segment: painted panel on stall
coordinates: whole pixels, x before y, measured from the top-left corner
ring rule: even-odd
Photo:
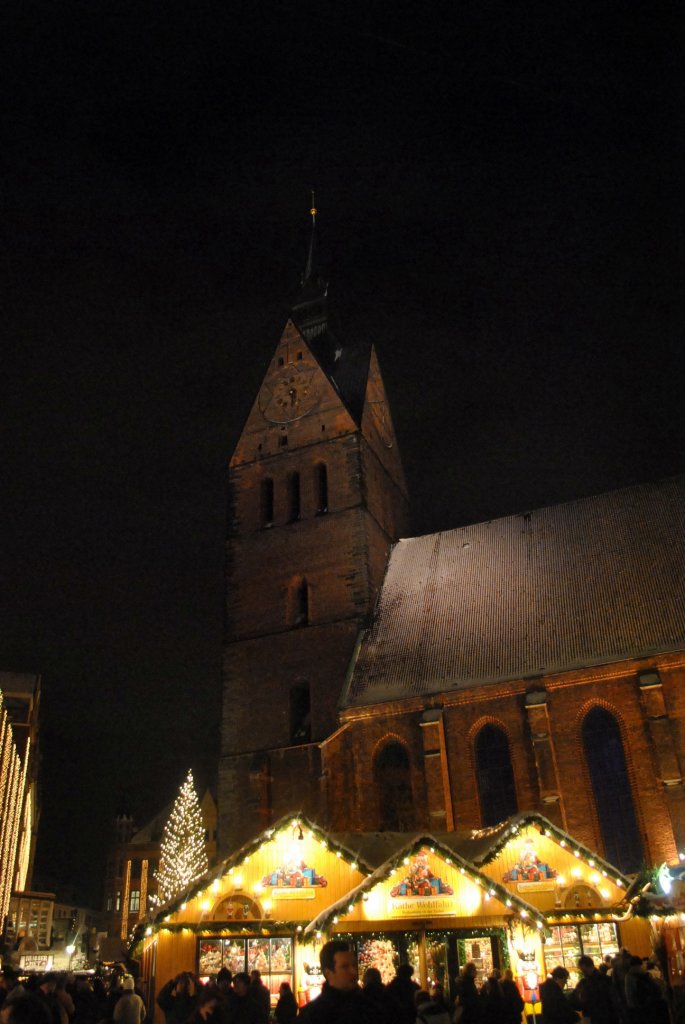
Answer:
[[[566,909],[570,912],[609,907],[622,900],[625,890],[616,884],[616,874],[601,866],[591,857],[576,856],[577,847],[571,842],[564,840],[564,846],[552,835],[547,835],[534,826],[528,825],[511,838],[493,861],[483,867],[484,873],[537,908],[546,911]]]

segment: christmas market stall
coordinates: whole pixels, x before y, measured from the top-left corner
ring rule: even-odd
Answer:
[[[280,983],[288,980],[301,1005],[320,992],[318,950],[329,937],[344,937],[354,944],[361,969],[377,967],[388,982],[401,962],[411,962],[422,986],[437,980],[452,994],[459,968],[474,961],[481,981],[495,968],[512,967],[526,1001],[536,1002],[539,982],[559,963],[575,974],[578,956],[586,952],[597,961],[624,945],[640,956],[650,955],[649,926],[632,918],[628,878],[539,814],[519,814],[498,827],[472,832],[429,835],[400,833],[328,834],[301,816],[282,820],[204,876],[185,893],[140,924],[133,943],[151,994],[183,969],[208,978],[225,966],[234,972],[258,968],[275,1001]]]
[[[519,814],[498,827],[472,832],[409,837],[396,835],[397,846],[390,856],[361,884],[311,922],[304,935],[343,936],[355,942],[361,969],[372,964],[388,976],[399,961],[412,961],[422,986],[438,980],[450,994],[461,966],[470,960],[476,964],[479,983],[495,968],[511,967],[527,1002],[534,1003],[539,997],[538,984],[559,963],[570,970],[572,982],[577,980],[577,960],[584,952],[599,962],[603,956],[615,954],[623,944],[642,957],[650,954],[649,930],[641,920],[634,920],[627,896],[629,879],[539,814]],[[357,845],[369,863],[378,863],[368,837]]]
[[[359,861],[357,855],[304,818],[287,818],[276,824],[198,880],[183,894],[140,923],[133,938],[133,952],[142,959],[141,967],[151,999],[169,979],[186,970],[205,978],[216,975],[224,965],[234,973],[259,969],[275,1003],[281,982],[288,981],[302,1004],[320,991],[318,952],[313,943],[297,943],[309,922],[371,873],[372,867]]]

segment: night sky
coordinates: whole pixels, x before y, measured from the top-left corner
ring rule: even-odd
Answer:
[[[309,188],[316,187],[324,268],[343,337],[370,336],[378,348],[412,497],[415,534],[456,526],[685,471],[682,24],[671,23],[666,5],[459,3],[218,2],[165,0],[11,0],[3,8],[2,313],[0,669],[43,673],[42,814],[35,884],[99,904],[109,823],[117,810],[129,810],[140,824],[172,798],[189,766],[210,782],[218,750],[226,466],[296,292],[308,242]]]

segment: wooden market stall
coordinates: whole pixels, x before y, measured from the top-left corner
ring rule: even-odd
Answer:
[[[361,975],[367,966],[377,966],[387,982],[400,962],[411,962],[422,986],[436,979],[451,993],[460,968],[468,961],[475,962],[481,980],[494,968],[511,966],[527,999],[535,999],[538,984],[556,964],[563,964],[574,974],[578,957],[585,952],[598,962],[624,945],[640,956],[650,955],[648,925],[631,917],[627,877],[538,814],[520,814],[495,828],[474,832],[431,835],[389,833],[329,834],[302,817],[284,819],[229,858],[192,887],[184,896],[143,923],[137,937],[145,975],[151,994],[183,969],[209,978],[225,965],[233,972],[258,968],[275,1001],[281,981],[289,981],[301,1005],[319,992],[321,981],[318,965],[318,948],[330,937],[343,935],[356,945]]]

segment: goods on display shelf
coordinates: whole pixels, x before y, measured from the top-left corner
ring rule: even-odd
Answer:
[[[373,938],[358,942],[358,962],[359,974],[362,979],[366,970],[370,967],[375,967],[380,971],[382,980],[385,985],[392,980],[396,972],[396,967],[399,962],[399,951],[395,943],[391,939]]]
[[[245,940],[234,941],[228,940],[224,942],[223,961],[223,966],[227,968],[234,974],[244,972],[245,968]]]
[[[263,974],[268,974],[270,969],[269,962],[269,939],[250,939],[248,945],[247,968],[248,972],[257,969]]]
[[[569,986],[574,986],[580,979],[577,964],[578,958],[584,954],[590,956],[598,964],[604,956],[618,954],[619,946],[616,926],[611,922],[603,922],[598,924],[570,925],[556,926],[548,929],[544,952],[545,966],[548,973],[557,965],[563,965],[570,973]]]
[[[222,940],[204,940],[200,942],[198,966],[198,972],[200,976],[210,975],[218,973],[222,966]]]
[[[494,966],[491,941],[488,936],[483,938],[467,938],[463,940],[465,963],[471,962],[475,964],[477,972],[476,979],[476,984],[480,987],[492,973]]]
[[[233,974],[258,969],[263,976],[263,981],[272,992],[277,994],[281,982],[286,981],[292,984],[292,939],[288,937],[264,938],[241,938],[234,937],[226,939],[200,938],[198,952],[198,972],[200,976],[216,975],[222,966],[230,969]]]

